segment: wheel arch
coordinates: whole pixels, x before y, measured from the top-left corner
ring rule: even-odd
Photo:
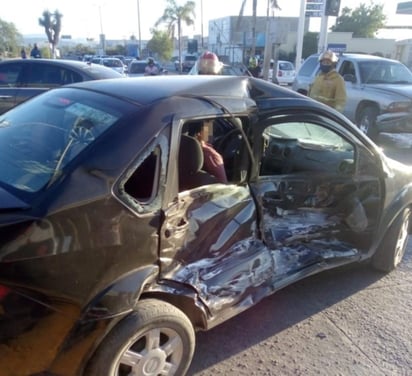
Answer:
[[[378,235],[369,255],[369,256],[373,256],[378,249],[381,243],[388,233],[393,224],[397,219],[401,215],[405,209],[409,209],[412,213],[412,192],[410,188],[405,192],[398,195],[397,199],[392,202],[391,207],[386,210],[386,214],[382,219],[379,227],[376,233]],[[409,223],[408,233],[412,235],[412,222]]]
[[[207,317],[208,315],[204,306],[200,304],[193,294],[193,293],[187,295],[187,291],[181,291],[182,293],[174,291],[173,293],[164,291],[150,291],[142,294],[139,300],[150,299],[154,299],[162,301],[169,303],[173,305],[184,313],[188,317],[192,324],[195,330],[206,330],[208,326],[207,321]]]
[[[368,107],[372,107],[376,109],[377,109],[378,113],[380,113],[380,107],[378,103],[374,101],[368,100],[362,100],[358,105],[356,111],[355,118],[356,124],[359,124],[362,111],[366,108]]]

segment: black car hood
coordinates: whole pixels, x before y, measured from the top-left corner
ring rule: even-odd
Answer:
[[[26,203],[10,193],[1,187],[0,188],[0,211],[6,210],[19,209],[27,209],[31,207]]]

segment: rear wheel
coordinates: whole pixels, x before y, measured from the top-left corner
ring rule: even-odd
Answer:
[[[379,132],[377,128],[376,121],[379,112],[377,108],[373,106],[368,106],[361,110],[359,117],[358,125],[361,131],[366,134],[373,140],[377,139]]]
[[[395,269],[399,264],[404,256],[408,240],[408,232],[410,224],[410,215],[411,213],[409,208],[407,208],[398,216],[389,229],[375,254],[372,259],[372,266],[379,271],[389,272]]]
[[[139,301],[136,311],[125,318],[114,327],[98,348],[86,369],[85,376],[133,376],[184,375],[189,367],[194,352],[195,342],[195,335],[191,322],[179,309],[168,303],[152,299]]]

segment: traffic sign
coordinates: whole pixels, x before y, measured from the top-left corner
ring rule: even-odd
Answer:
[[[321,17],[323,16],[324,2],[323,0],[306,0],[305,13],[305,17]]]

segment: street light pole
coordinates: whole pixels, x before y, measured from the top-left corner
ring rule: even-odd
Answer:
[[[202,52],[204,49],[204,40],[203,23],[203,0],[201,0],[201,40]]]
[[[98,8],[99,12],[100,28],[101,33],[100,34],[100,47],[101,49],[100,54],[104,55],[105,53],[105,36],[103,30],[102,14],[101,10],[101,6],[99,3]],[[105,5],[104,3],[103,5]]]
[[[137,0],[137,7],[138,25],[138,34],[139,42],[138,49],[139,57],[141,60],[141,31],[140,14],[140,2],[141,1]]]

